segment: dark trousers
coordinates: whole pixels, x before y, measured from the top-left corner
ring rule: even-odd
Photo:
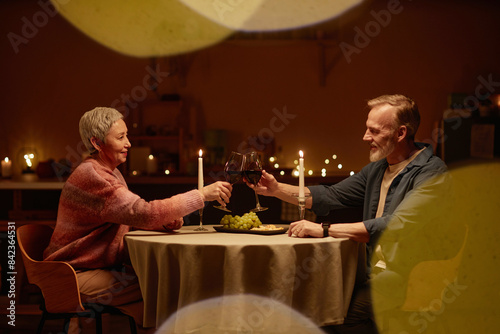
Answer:
[[[321,327],[325,332],[331,334],[355,333],[366,334],[377,334],[378,332],[376,324],[375,324],[373,311],[370,284],[368,280],[367,282],[355,287],[347,315],[342,325],[336,325]]]

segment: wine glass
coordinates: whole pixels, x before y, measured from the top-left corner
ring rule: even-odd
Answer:
[[[244,165],[245,161],[245,157],[243,154],[232,151],[225,165],[224,170],[224,174],[226,181],[231,184],[235,184],[240,180],[242,176],[242,172]],[[224,205],[214,206],[216,208],[224,211],[231,212],[226,206],[224,202]]]
[[[204,228],[203,225],[203,208],[199,209],[200,220],[200,223],[199,227],[195,228],[194,231],[208,231],[208,229]]]
[[[253,185],[257,185],[261,178],[262,174],[262,164],[260,160],[259,156],[257,152],[251,152],[246,155],[245,160],[244,174],[246,179]],[[258,212],[267,210],[268,208],[261,206],[259,200],[256,190],[255,191],[256,203],[256,207],[249,211],[254,212]]]

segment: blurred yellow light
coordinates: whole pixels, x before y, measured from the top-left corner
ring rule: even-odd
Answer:
[[[329,159],[325,159],[324,163],[325,161],[325,164],[329,164],[330,162],[330,160]]]
[[[288,29],[294,29],[299,27],[308,26],[332,19],[351,8],[361,3],[361,0],[348,0],[336,1],[318,0],[298,1],[254,0],[250,1],[238,0],[213,1],[199,0],[180,0],[183,4],[214,22],[221,25],[235,30],[248,31],[272,31]]]
[[[134,57],[155,57],[179,54],[192,51],[215,44],[232,34],[234,30],[213,21],[200,13],[198,13],[179,1],[165,0],[119,1],[86,0],[73,0],[69,1],[50,1],[56,8],[58,13],[70,22],[77,28],[96,41],[117,52]],[[254,12],[244,12],[243,17],[253,16]],[[211,1],[206,3],[212,5]]]
[[[342,169],[343,165],[342,167],[342,164],[338,164],[338,169]]]

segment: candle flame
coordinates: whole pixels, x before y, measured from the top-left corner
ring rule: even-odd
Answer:
[[[303,152],[301,149],[299,152],[300,158],[303,158]]]
[[[7,164],[9,162],[9,158],[7,157],[5,157],[4,160]]]
[[[202,151],[200,148],[199,152],[199,156],[201,159],[202,155]]]

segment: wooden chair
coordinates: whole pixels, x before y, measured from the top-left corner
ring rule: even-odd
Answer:
[[[107,305],[87,303],[82,304],[75,270],[68,263],[59,261],[43,261],[43,252],[49,243],[53,230],[50,226],[44,225],[25,225],[17,228],[17,237],[19,248],[21,252],[27,276],[30,283],[38,286],[41,290],[44,299],[40,307],[43,313],[38,327],[37,334],[42,332],[45,320],[54,319],[64,319],[64,332],[67,333],[70,319],[76,317],[94,318],[96,323],[96,333],[102,334],[102,314],[126,315],[114,307]],[[131,334],[137,334],[136,325],[134,319],[127,315],[129,321]]]

